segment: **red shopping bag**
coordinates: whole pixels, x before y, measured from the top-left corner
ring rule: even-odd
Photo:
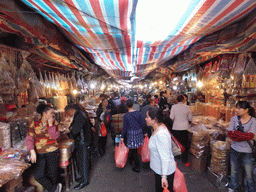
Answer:
[[[173,188],[174,192],[188,192],[186,185],[185,179],[183,173],[179,170],[177,166],[176,165],[176,169],[174,177]]]
[[[101,124],[100,133],[103,137],[107,136],[107,129],[104,123],[102,122]]]
[[[115,147],[115,162],[117,167],[122,168],[126,165],[128,157],[129,149],[130,148],[126,147],[123,141],[120,141],[119,145]]]
[[[163,192],[170,192],[165,186]]]
[[[138,148],[137,151],[140,156],[141,154],[142,162],[150,162],[150,151],[148,147],[149,143],[149,139],[147,135],[144,139],[143,145]]]
[[[174,156],[180,155],[185,151],[185,147],[171,134],[172,144],[172,151]]]

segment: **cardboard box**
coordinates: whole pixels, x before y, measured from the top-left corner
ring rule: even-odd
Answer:
[[[18,189],[22,187],[22,184],[23,180],[22,176],[20,176],[16,179],[14,179],[9,181],[2,187],[4,192],[13,192],[18,191]]]
[[[203,153],[199,158],[190,153],[189,154],[188,159],[189,157],[189,161],[191,164],[191,168],[196,172],[202,174],[200,173],[206,172],[209,160],[209,157],[207,153]]]

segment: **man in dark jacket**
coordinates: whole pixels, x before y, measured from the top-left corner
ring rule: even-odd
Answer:
[[[162,91],[160,92],[159,107],[160,108],[163,110],[166,109],[166,108],[168,105],[166,96],[166,92]]]
[[[91,157],[90,150],[92,143],[93,138],[92,133],[92,125],[89,118],[77,104],[70,104],[65,107],[65,111],[67,115],[68,116],[73,118],[73,120],[69,127],[68,134],[69,137],[74,140],[75,149],[74,149],[76,164],[77,162],[77,168],[79,173],[81,177],[80,181],[78,185],[74,187],[75,191],[83,188],[89,184],[90,161]]]

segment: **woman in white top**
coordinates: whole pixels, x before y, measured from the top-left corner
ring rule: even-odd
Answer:
[[[174,174],[176,169],[176,165],[174,159],[174,157],[172,151],[171,140],[171,136],[167,128],[163,122],[163,114],[161,109],[155,108],[151,108],[147,113],[146,122],[148,126],[152,126],[154,131],[149,141],[150,157],[150,167],[155,173],[155,184],[156,192],[162,192],[164,187],[167,187],[170,192],[173,192],[173,186]]]

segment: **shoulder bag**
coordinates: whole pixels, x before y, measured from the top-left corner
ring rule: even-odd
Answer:
[[[254,138],[251,143],[251,141],[247,141],[248,145],[250,146],[252,150],[252,154],[255,159],[256,159],[256,146]],[[241,119],[240,121],[240,116],[238,116],[238,120],[239,126],[237,130],[242,131],[240,132],[244,132],[244,128],[242,126]]]

